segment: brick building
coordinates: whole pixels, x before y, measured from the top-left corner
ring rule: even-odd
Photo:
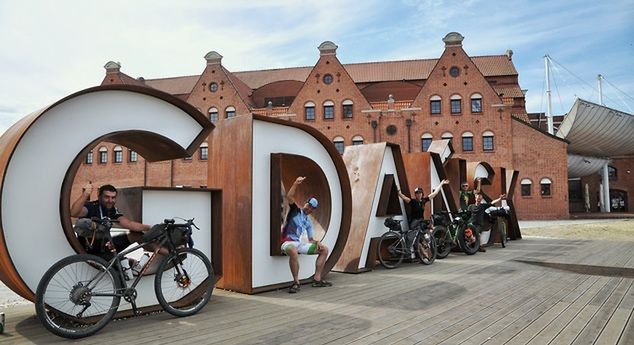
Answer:
[[[453,32],[444,37],[445,50],[438,59],[430,59],[342,64],[336,56],[338,46],[328,41],[321,44],[315,66],[266,70],[230,72],[222,64],[222,56],[214,51],[205,56],[206,64],[200,75],[155,79],[134,78],[122,72],[120,64],[109,61],[102,85],[121,83],[139,85],[158,89],[185,100],[196,107],[218,126],[234,117],[252,113],[306,123],[316,128],[329,137],[340,152],[348,145],[387,141],[399,144],[404,152],[420,152],[427,149],[433,139],[452,138],[457,157],[472,161],[485,161],[492,165],[520,171],[519,180],[532,182],[530,188],[517,186],[515,202],[519,219],[543,219],[564,218],[568,216],[566,142],[531,126],[525,107],[524,93],[520,88],[510,49],[503,55],[469,56],[462,48],[463,35]],[[103,142],[93,149],[92,156],[79,170],[75,185],[81,185],[89,180],[99,184],[111,182],[119,186],[145,185],[158,186],[206,186],[207,176],[207,147],[202,147],[197,155],[190,159],[156,163],[149,163],[126,148]]]

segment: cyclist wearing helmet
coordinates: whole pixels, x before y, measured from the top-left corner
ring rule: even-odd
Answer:
[[[424,209],[425,204],[436,196],[440,191],[443,185],[450,183],[446,179],[441,181],[434,191],[427,196],[423,196],[423,189],[420,187],[416,187],[414,191],[414,198],[409,197],[403,194],[399,188],[398,191],[398,196],[403,200],[411,206],[411,212],[410,229],[414,229],[423,219]]]

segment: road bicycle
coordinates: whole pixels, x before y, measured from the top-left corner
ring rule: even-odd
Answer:
[[[437,258],[442,259],[448,256],[451,251],[454,247],[459,247],[466,255],[473,255],[479,250],[480,244],[480,233],[476,228],[469,220],[472,212],[466,211],[457,212],[451,221],[448,211],[441,211],[431,216],[434,224],[433,233],[437,247]]]
[[[435,261],[436,257],[436,243],[428,228],[429,221],[422,221],[413,229],[403,231],[399,220],[394,220],[391,216],[384,221],[384,224],[389,230],[383,234],[379,240],[377,252],[381,265],[389,269],[398,267],[406,257],[415,259],[417,256],[422,264],[429,265]]]
[[[114,316],[120,304],[121,298],[130,303],[134,314],[139,314],[136,304],[137,292],[136,287],[143,275],[155,261],[159,260],[154,280],[154,288],[157,300],[164,310],[175,316],[187,316],[195,314],[207,304],[211,296],[215,281],[213,270],[210,261],[202,252],[187,245],[191,240],[192,227],[198,229],[191,218],[180,225],[173,219],[166,219],[163,223],[153,226],[151,230],[144,233],[142,243],[118,253],[113,248],[110,252],[113,258],[108,261],[101,257],[89,254],[75,254],[62,259],[49,268],[38,284],[35,304],[37,316],[47,330],[59,336],[74,339],[90,336],[102,329]],[[126,255],[149,244],[157,245],[153,255],[141,269],[136,278],[131,279],[122,266],[121,261],[128,261]],[[112,240],[110,229],[116,221],[106,217],[101,219],[93,218],[97,231],[106,243]],[[168,255],[156,255],[163,247],[168,249]],[[132,280],[130,285],[128,279]]]

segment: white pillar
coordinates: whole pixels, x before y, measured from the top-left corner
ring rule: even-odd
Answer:
[[[609,193],[609,184],[608,167],[608,163],[606,163],[603,167],[602,181],[603,187],[603,191],[604,207],[603,212],[608,212],[609,214],[610,210],[611,201]]]

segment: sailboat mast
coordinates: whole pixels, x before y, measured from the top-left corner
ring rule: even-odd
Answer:
[[[547,108],[546,117],[547,119],[548,133],[552,135],[554,134],[554,130],[552,114],[552,102],[551,98],[550,77],[550,73],[549,69],[550,59],[548,54],[544,55],[545,73],[546,86]]]
[[[599,99],[599,104],[601,105],[605,105],[603,101],[602,85],[602,81],[603,77],[601,74],[598,74],[597,79],[598,83]]]

